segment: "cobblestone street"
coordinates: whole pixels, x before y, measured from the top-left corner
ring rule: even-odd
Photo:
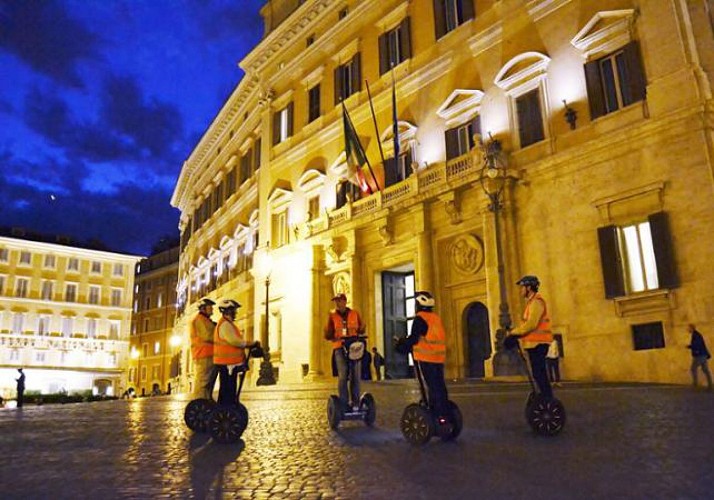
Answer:
[[[0,410],[0,498],[12,498],[560,498],[711,498],[714,494],[714,394],[676,386],[632,385],[568,385],[557,393],[568,409],[568,424],[562,434],[552,439],[534,436],[522,416],[526,384],[456,383],[450,386],[451,398],[459,404],[464,416],[464,431],[456,443],[442,443],[438,438],[419,449],[406,444],[397,426],[405,404],[418,399],[416,383],[391,382],[365,385],[377,398],[378,414],[374,429],[357,422],[344,422],[338,433],[329,430],[326,420],[326,398],[332,391],[326,385],[300,386],[288,391],[281,387],[251,388],[244,396],[251,420],[240,444],[223,446],[188,430],[181,419],[187,398],[178,396]]]

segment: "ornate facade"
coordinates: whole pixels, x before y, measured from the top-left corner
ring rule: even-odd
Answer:
[[[25,367],[27,390],[51,393],[93,390],[97,394],[120,395],[125,388],[134,268],[139,257],[12,237],[0,237],[0,385],[4,397],[14,397],[16,368]]]
[[[333,293],[344,292],[366,320],[370,343],[386,354],[388,376],[407,376],[408,363],[391,352],[391,336],[405,333],[411,323],[414,290],[431,289],[449,333],[446,370],[449,377],[498,376],[496,330],[508,320],[504,304],[516,319],[523,307],[513,282],[522,274],[538,274],[562,348],[564,373],[573,380],[687,381],[686,322],[697,322],[703,331],[714,331],[714,301],[707,289],[714,276],[706,256],[714,226],[711,80],[714,67],[711,3],[706,1],[538,0],[272,0],[261,11],[267,27],[264,38],[240,64],[246,74],[182,168],[171,203],[181,210],[182,241],[179,268],[179,333],[202,295],[235,297],[242,305],[237,322],[249,337],[267,337],[280,380],[294,381],[330,373],[330,347],[321,337]],[[360,191],[348,184],[341,102],[349,111],[373,167]],[[490,210],[488,166],[505,168],[496,212]],[[396,90],[398,124],[392,125],[392,81]],[[371,117],[368,90],[377,116]],[[271,281],[266,308],[266,277]]]

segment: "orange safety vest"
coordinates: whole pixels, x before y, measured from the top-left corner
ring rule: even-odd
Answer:
[[[418,341],[413,347],[413,358],[418,361],[444,364],[446,360],[446,339],[445,330],[441,319],[436,313],[425,311],[418,311],[417,316],[422,318],[426,322],[428,327],[426,335],[420,337]]]
[[[523,317],[524,322],[530,320],[530,307],[534,300],[538,300],[542,302],[543,308],[543,313],[535,329],[524,335],[521,339],[524,343],[535,345],[543,343],[551,343],[553,340],[553,336],[550,323],[550,319],[545,301],[540,294],[535,293],[534,296],[529,299],[524,310]]]
[[[241,347],[233,346],[220,336],[219,332],[221,327],[224,323],[228,323],[234,330],[237,336],[241,337],[240,331],[234,323],[227,320],[222,316],[214,330],[214,351],[213,360],[215,365],[232,365],[245,363],[246,360],[245,349]]]
[[[341,338],[346,337],[357,336],[359,333],[359,314],[354,310],[349,309],[346,320],[344,320],[337,310],[331,311],[330,315],[330,319],[334,325],[335,337],[332,344],[334,349],[341,348],[342,344]]]
[[[197,313],[189,324],[189,330],[190,334],[192,355],[193,359],[209,358],[213,356],[214,352],[213,342],[204,339],[208,338],[212,338],[215,325],[211,319],[203,314]],[[199,331],[204,334],[199,336]]]

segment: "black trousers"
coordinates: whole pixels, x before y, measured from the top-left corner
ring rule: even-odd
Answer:
[[[560,382],[559,362],[559,358],[546,358],[546,363],[548,374],[549,380],[551,383],[556,382]]]
[[[218,370],[218,374],[220,383],[218,399],[217,403],[222,406],[234,406],[236,401],[237,381],[238,370],[235,366],[230,373],[227,365],[214,365]]]
[[[541,394],[547,398],[552,398],[553,395],[546,368],[546,356],[549,348],[548,344],[540,344],[533,348],[526,349],[529,356],[530,363],[533,377]]]
[[[418,361],[427,388],[429,404],[437,416],[449,416],[448,403],[448,394],[444,376],[444,365],[439,363],[433,363]]]

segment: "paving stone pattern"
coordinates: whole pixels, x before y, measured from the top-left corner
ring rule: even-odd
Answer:
[[[396,499],[549,498],[562,499],[639,498],[714,498],[714,394],[675,386],[633,385],[568,385],[557,393],[568,409],[568,425],[562,434],[552,439],[534,436],[524,421],[523,406],[527,388],[524,384],[462,383],[450,385],[450,394],[463,410],[465,428],[456,443],[443,443],[437,439],[418,449],[404,442],[398,427],[403,406],[419,398],[415,383],[385,382],[366,385],[377,399],[378,415],[374,429],[357,422],[345,422],[338,432],[330,431],[325,418],[329,386],[252,388],[243,395],[251,420],[241,442],[235,445],[221,445],[184,427],[182,416],[187,399],[182,396],[0,410],[0,499],[50,498],[233,498]]]

